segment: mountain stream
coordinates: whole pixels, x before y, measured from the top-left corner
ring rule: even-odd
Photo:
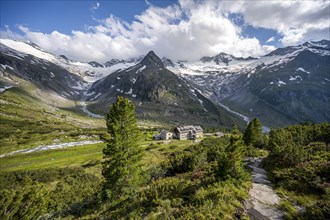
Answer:
[[[63,148],[79,146],[86,145],[101,143],[103,141],[97,140],[91,140],[87,141],[71,142],[55,144],[47,145],[42,145],[34,148],[26,149],[19,150],[10,152],[5,154],[1,154],[0,157],[0,158],[8,156],[15,154],[22,153],[29,153],[41,151],[55,149],[59,149]]]

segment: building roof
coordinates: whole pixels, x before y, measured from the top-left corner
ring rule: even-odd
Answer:
[[[172,133],[170,131],[166,130],[161,130],[160,134],[161,133]]]
[[[192,131],[197,132],[203,132],[203,130],[200,126],[196,126],[190,125],[188,126],[181,126],[176,128],[179,133],[187,133]]]

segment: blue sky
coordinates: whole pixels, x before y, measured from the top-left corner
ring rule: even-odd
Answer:
[[[147,4],[143,1],[99,1],[101,7],[93,10],[92,8],[96,7],[97,1],[24,1],[26,0],[19,1],[11,0],[9,1],[1,1],[1,28],[4,28],[4,25],[8,25],[14,29],[17,24],[22,24],[34,29],[44,32],[49,33],[56,30],[66,34],[70,34],[72,30],[82,30],[87,25],[96,25],[97,22],[92,18],[104,18],[112,14],[113,14],[127,21],[132,21],[137,13],[138,14],[147,9]]]
[[[138,56],[152,49],[162,55],[174,58],[195,59],[204,55],[213,55],[220,52],[225,52],[240,56],[257,56],[262,55],[278,47],[300,43],[309,40],[329,39],[330,31],[329,27],[330,1],[252,1],[216,1],[170,0],[162,1],[158,0],[104,1],[31,1],[27,0],[17,1],[13,0],[7,1],[1,0],[1,37],[32,41],[51,52],[68,54],[71,58],[85,61],[92,59],[104,61],[110,58],[124,58],[128,56]],[[106,41],[103,45],[100,41]],[[73,45],[81,45],[79,48]],[[86,53],[80,53],[84,49]]]

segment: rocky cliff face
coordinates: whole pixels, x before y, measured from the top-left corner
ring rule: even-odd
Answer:
[[[219,125],[226,125],[230,126],[236,123],[240,124],[242,121],[235,116],[226,112],[222,109],[214,104],[206,98],[193,89],[188,86],[185,81],[180,78],[175,74],[165,68],[163,63],[155,53],[150,51],[143,59],[140,63],[127,69],[121,70],[113,73],[101,80],[94,83],[90,88],[88,92],[88,101],[94,102],[90,107],[94,112],[104,113],[108,111],[109,104],[114,102],[118,95],[130,98],[136,104],[136,109],[140,118],[167,121],[178,123],[182,122],[189,123],[193,121],[197,121],[203,124],[207,123],[214,126]]]

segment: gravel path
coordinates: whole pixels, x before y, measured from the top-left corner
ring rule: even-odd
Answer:
[[[252,170],[253,183],[251,188],[249,192],[249,199],[246,205],[250,219],[255,220],[276,220],[283,219],[283,212],[278,208],[280,199],[274,191],[271,186],[271,182],[267,178],[265,170],[261,167],[261,163],[262,159],[250,158],[249,165]]]
[[[25,149],[14,151],[9,153],[3,154],[0,155],[0,158],[11,155],[21,153],[29,153],[41,151],[47,150],[64,148],[71,147],[86,145],[99,143],[103,141],[95,140],[89,140],[91,141],[86,141],[72,142],[56,144],[47,145],[43,145],[33,148],[29,149]]]

